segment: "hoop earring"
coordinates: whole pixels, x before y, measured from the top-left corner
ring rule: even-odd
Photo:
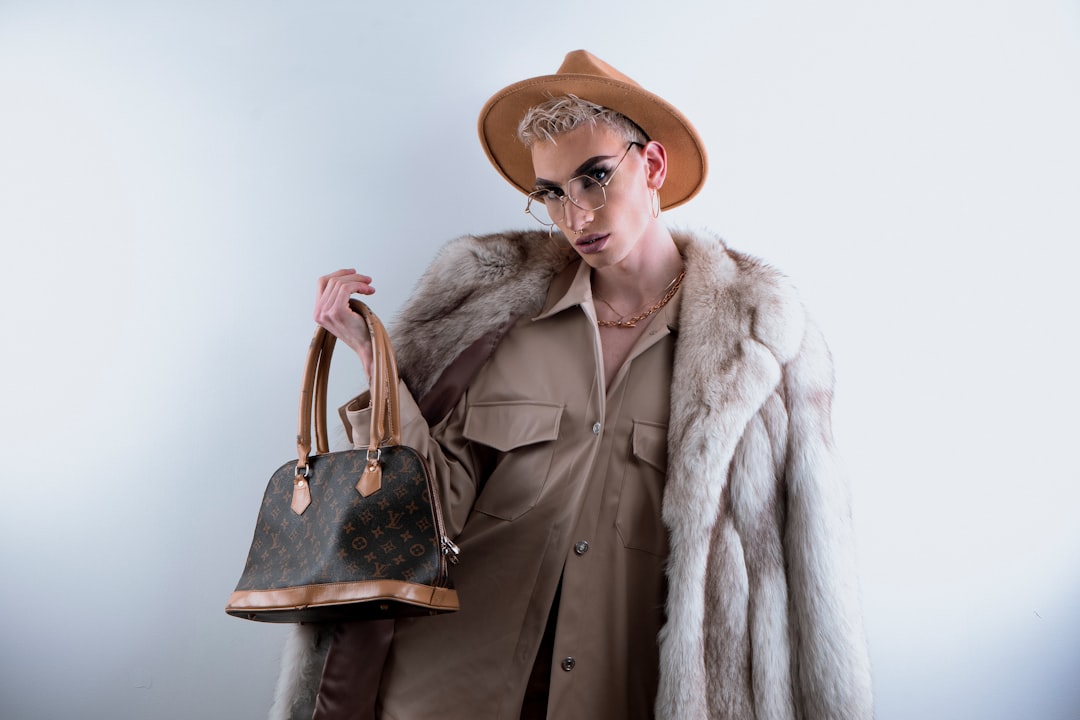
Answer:
[[[655,219],[659,217],[661,209],[659,194],[658,188],[651,191],[652,195],[652,206],[651,210],[652,216]]]

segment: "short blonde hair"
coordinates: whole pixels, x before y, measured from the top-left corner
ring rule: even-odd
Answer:
[[[629,118],[622,114],[574,95],[566,95],[553,97],[527,111],[518,126],[518,138],[527,148],[538,142],[555,142],[557,137],[581,126],[603,124],[622,135],[627,142],[636,142],[643,145],[649,141],[647,134]]]

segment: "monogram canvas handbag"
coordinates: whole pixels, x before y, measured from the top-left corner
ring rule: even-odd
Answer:
[[[445,534],[437,486],[430,476],[425,461],[415,450],[401,444],[397,366],[386,330],[367,306],[353,299],[352,307],[366,318],[373,345],[370,442],[367,449],[328,453],[326,393],[330,362],[336,338],[321,327],[317,329],[309,349],[300,399],[297,459],[285,463],[272,475],[265,492],[244,570],[225,612],[244,619],[273,622],[317,622],[387,618],[454,611],[460,607],[447,570],[457,559],[457,548]],[[317,453],[310,453],[313,409]]]

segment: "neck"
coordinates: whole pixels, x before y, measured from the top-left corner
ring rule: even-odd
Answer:
[[[637,248],[637,252],[614,265],[594,269],[592,273],[592,293],[621,309],[634,308],[653,301],[664,292],[683,267],[682,258],[670,234],[664,227],[648,242],[642,241]]]

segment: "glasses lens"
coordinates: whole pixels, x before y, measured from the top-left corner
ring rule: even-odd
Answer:
[[[547,204],[544,200],[544,194],[539,193],[531,195],[527,208],[527,212],[543,225],[548,226],[556,223],[556,219],[562,220],[562,203],[556,199]]]
[[[604,187],[594,178],[587,176],[579,176],[572,179],[568,185],[568,190],[571,201],[580,208],[587,211],[593,211],[603,207],[606,199]]]

